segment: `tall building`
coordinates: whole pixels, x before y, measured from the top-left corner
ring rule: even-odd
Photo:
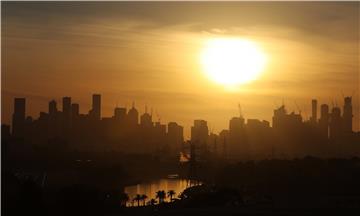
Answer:
[[[124,122],[126,118],[126,112],[127,112],[126,108],[116,107],[114,110],[114,117],[116,120]]]
[[[330,124],[329,126],[330,130],[329,129],[330,135],[330,139],[336,139],[340,137],[341,135],[341,128],[342,123],[341,112],[340,108],[336,107],[335,106],[332,110],[330,120]]]
[[[63,126],[65,131],[69,129],[71,125],[71,114],[72,116],[71,109],[71,97],[63,97],[62,102],[62,110],[63,122]]]
[[[274,110],[274,114],[272,120],[273,120],[273,124],[272,125],[274,129],[282,128],[283,126],[283,122],[286,117],[287,113],[287,112],[284,105],[283,105],[277,109]]]
[[[57,104],[55,100],[53,100],[49,102],[49,106],[48,109],[49,109],[48,111],[50,116],[55,116],[58,110],[57,109]]]
[[[15,98],[14,101],[14,112],[12,118],[12,134],[16,137],[22,137],[24,136],[25,124],[25,114],[26,102],[25,98]]]
[[[192,142],[196,142],[202,144],[206,144],[206,143],[208,139],[208,132],[209,134],[207,123],[205,120],[194,120],[194,126],[191,127],[191,140]]]
[[[299,129],[298,127],[302,124],[302,116],[293,112],[289,114],[287,112],[284,105],[283,105],[277,109],[274,110],[273,123],[273,128],[276,130],[283,131],[287,130],[291,131],[291,130],[295,131]]]
[[[48,118],[49,121],[47,125],[48,133],[48,137],[51,138],[58,136],[61,134],[62,126],[62,121],[61,123],[62,118],[58,115],[57,104],[55,100],[51,100],[49,103]],[[42,123],[42,124],[46,124],[44,120]]]
[[[314,99],[312,101],[312,115],[310,119],[310,120],[312,123],[316,123],[317,121],[317,101],[318,100]]]
[[[226,159],[227,158],[228,150],[228,145],[227,145],[229,138],[229,130],[222,130],[219,134],[218,145],[221,146],[221,151],[223,159]]]
[[[320,131],[323,136],[323,137],[328,138],[329,134],[329,106],[326,104],[322,104],[320,108],[320,114],[319,125]]]
[[[180,149],[181,148],[184,141],[183,134],[183,127],[179,125],[175,122],[169,122],[168,125],[168,131],[167,135],[168,139],[168,142],[170,146],[176,149]]]
[[[63,97],[62,102],[62,111],[64,115],[65,116],[70,116],[71,110],[71,97]]]
[[[218,135],[214,133],[210,133],[208,137],[207,144],[209,148],[210,151],[215,155],[219,154],[218,153]]]
[[[135,107],[135,104],[133,102],[132,108],[128,111],[127,120],[128,123],[130,127],[131,125],[132,127],[138,125],[138,112]]]
[[[352,109],[352,98],[350,97],[345,97],[344,99],[343,116],[343,120],[342,124],[344,132],[352,132],[352,120],[353,116]]]
[[[101,118],[101,95],[99,94],[93,94],[92,97],[92,108],[91,113],[90,113],[93,118],[97,120],[100,120]]]
[[[245,125],[245,119],[242,117],[233,117],[229,122],[229,140],[228,144],[229,144],[227,147],[229,151],[229,154],[233,155],[237,155],[242,154],[240,155],[248,154],[249,152],[249,148],[247,140]]]
[[[230,120],[229,125],[229,129],[230,133],[235,133],[233,132],[237,133],[243,129],[244,127],[244,122],[245,122],[244,118],[240,117],[234,117]]]
[[[141,127],[149,128],[153,126],[152,117],[149,113],[143,113],[145,114],[141,115],[140,119],[140,123]]]
[[[79,105],[78,103],[75,103],[71,104],[71,107],[72,119],[76,119],[79,115]]]
[[[164,124],[159,123],[161,122],[155,122],[153,129],[153,137],[155,141],[155,143],[162,145],[165,143],[166,133],[166,125]]]

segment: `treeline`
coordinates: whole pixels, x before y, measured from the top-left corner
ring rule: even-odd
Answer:
[[[252,161],[238,163],[227,166],[219,171],[216,177],[216,184],[229,187],[237,188],[244,195],[250,198],[257,197],[267,197],[271,199],[275,205],[303,205],[324,206],[343,205],[356,206],[360,207],[360,158],[344,159],[322,159],[311,157],[307,157],[302,159],[286,160],[265,160],[256,162]]]

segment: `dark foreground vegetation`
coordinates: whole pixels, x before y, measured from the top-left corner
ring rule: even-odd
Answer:
[[[2,214],[7,215],[145,215],[218,215],[222,214],[233,215],[347,215],[360,213],[360,159],[321,159],[308,157],[303,159],[250,161],[230,164],[223,163],[215,166],[209,163],[199,164],[198,171],[199,177],[204,184],[186,189],[183,193],[177,192],[176,197],[173,193],[166,193],[162,196],[173,196],[171,203],[159,200],[145,202],[146,197],[133,207],[126,207],[125,203],[130,201],[128,196],[124,193],[121,185],[133,176],[119,170],[109,169],[103,164],[99,169],[87,170],[88,176],[80,181],[48,185],[46,178],[63,180],[62,176],[35,176],[18,172],[13,169],[3,168],[2,179]],[[108,186],[106,178],[114,178],[119,180],[119,187]],[[139,159],[142,163],[156,165],[148,158]],[[102,181],[95,181],[90,179],[105,179]],[[116,175],[117,171],[123,175]]]

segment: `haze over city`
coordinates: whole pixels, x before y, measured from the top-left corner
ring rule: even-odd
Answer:
[[[102,116],[111,116],[116,105],[130,107],[133,101],[140,112],[144,111],[146,105],[159,115],[164,122],[175,121],[183,125],[186,138],[190,136],[190,127],[194,119],[206,119],[216,133],[228,127],[228,120],[233,116],[238,115],[238,106],[240,102],[245,117],[263,119],[271,122],[273,110],[284,102],[290,111],[301,111],[304,118],[308,119],[311,113],[310,102],[311,98],[317,98],[320,103],[341,104],[343,95],[353,97],[354,120],[352,125],[355,131],[359,130],[359,108],[358,11],[357,2],[343,4],[335,2],[325,4],[308,2],[269,2],[265,3],[249,2],[236,3],[202,2],[151,2],[140,4],[133,2],[116,2],[104,4],[98,2],[84,3],[57,2],[45,3],[17,3],[13,2],[2,8],[3,43],[2,90],[2,122],[11,123],[12,101],[13,97],[27,96],[27,115],[38,116],[40,111],[47,109],[47,102],[52,99],[57,99],[61,103],[60,97],[71,95],[73,99],[81,104],[80,112],[85,114],[91,107],[89,93],[100,92],[103,98]],[[259,76],[250,82],[231,86],[214,81],[203,67],[201,57],[210,40],[219,39],[247,40],[256,45],[266,57],[266,62]]]
[[[139,215],[159,216],[242,215],[360,215],[360,114],[359,38],[360,2],[283,2],[245,1],[217,2],[213,1],[185,2],[70,2],[20,2],[1,1],[1,173],[2,191],[1,214],[8,216],[36,215],[41,216],[86,215],[90,216]]]

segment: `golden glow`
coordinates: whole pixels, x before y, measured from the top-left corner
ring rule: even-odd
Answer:
[[[241,39],[219,38],[217,39],[211,39],[207,41],[201,56],[201,63],[209,78],[218,83],[228,86],[233,86],[238,84],[242,84],[250,82],[258,78],[265,66],[266,61],[266,57],[263,51],[252,41]]]

